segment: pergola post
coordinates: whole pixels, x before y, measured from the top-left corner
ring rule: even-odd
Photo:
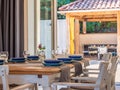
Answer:
[[[75,53],[74,44],[74,17],[70,17],[70,26],[69,24],[70,28],[69,27],[70,30],[70,54],[74,54]]]
[[[119,57],[120,53],[120,12],[118,12],[117,15],[117,54]]]
[[[70,52],[70,18],[68,14],[66,14],[66,18],[67,28],[67,34],[66,38],[67,38],[66,44],[66,48],[68,51],[69,54]]]
[[[86,34],[86,21],[83,21],[83,33]]]
[[[74,39],[75,50],[75,54],[79,54],[79,53],[80,49],[79,51],[80,47],[80,42],[79,38],[81,37],[79,37],[80,27],[79,20],[77,19],[75,19],[75,23],[74,36],[75,36]]]

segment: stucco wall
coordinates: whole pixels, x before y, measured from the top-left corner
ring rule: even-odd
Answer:
[[[80,52],[84,51],[83,50],[83,45],[86,44],[117,44],[117,34],[115,33],[109,33],[105,34],[107,33],[103,34],[105,33],[101,33],[99,34],[80,34]]]

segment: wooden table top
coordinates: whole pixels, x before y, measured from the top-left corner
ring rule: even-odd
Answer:
[[[39,63],[24,63],[22,64],[8,64],[9,68],[10,75],[11,74],[19,74],[34,75],[48,75],[58,73],[61,71],[60,66],[58,67],[48,67],[44,66]],[[69,67],[73,67],[73,65],[71,64],[65,64],[69,66]]]
[[[9,64],[8,63],[9,69],[10,74],[21,74],[24,75],[22,74],[27,75],[48,75],[52,74],[59,73],[61,70],[60,66],[52,67],[48,67],[44,66],[39,62],[35,63],[21,63],[11,64],[13,63]],[[72,64],[64,64],[72,68],[73,67],[75,66]],[[88,59],[86,58],[86,60],[90,60]],[[84,63],[80,61],[82,64]]]

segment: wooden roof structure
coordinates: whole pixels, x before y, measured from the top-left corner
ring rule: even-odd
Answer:
[[[62,6],[62,7],[59,8],[60,11],[58,13],[64,14],[68,14],[72,17],[74,17],[82,21],[84,20],[87,21],[116,21],[117,15],[117,11],[120,11],[120,0],[77,0],[73,2]]]
[[[117,52],[119,56],[120,54],[120,0],[75,0],[75,1],[68,4],[64,5],[61,7],[59,9],[58,13],[65,15],[66,15],[66,19],[67,18],[73,17],[75,20],[74,24],[75,23],[76,24],[76,20],[80,20],[78,21],[77,22],[81,21],[85,22],[83,21],[92,21],[90,22],[94,21],[92,22],[99,21],[116,21],[117,23]],[[76,32],[78,33],[79,33],[78,31]],[[78,30],[80,29],[76,29]],[[73,31],[75,32],[77,31]],[[77,40],[76,42],[78,42]]]
[[[66,5],[64,5],[58,9],[61,11],[65,11],[78,10],[92,10],[107,9],[119,9],[120,7],[120,0],[76,0],[76,1]]]

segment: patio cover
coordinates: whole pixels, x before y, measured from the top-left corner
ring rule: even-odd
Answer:
[[[117,52],[119,56],[120,54],[120,0],[77,0],[75,1],[70,3],[62,6],[61,8],[60,6],[58,13],[65,15],[66,15],[67,21],[67,23],[69,19],[71,21],[68,24],[69,25],[70,25],[69,29],[70,29],[70,33],[71,33],[71,29],[70,28],[72,28],[70,24],[71,22],[72,24],[71,20],[71,18],[74,18],[74,20],[72,20],[72,21],[76,20],[83,21],[93,21],[91,22],[98,21],[117,21]],[[73,39],[73,41],[71,40],[70,41],[70,53],[72,54],[75,52],[73,51],[75,47],[73,45],[74,41]],[[71,39],[71,36],[75,36],[74,35],[74,32],[73,35],[71,35],[70,35],[70,39]]]

